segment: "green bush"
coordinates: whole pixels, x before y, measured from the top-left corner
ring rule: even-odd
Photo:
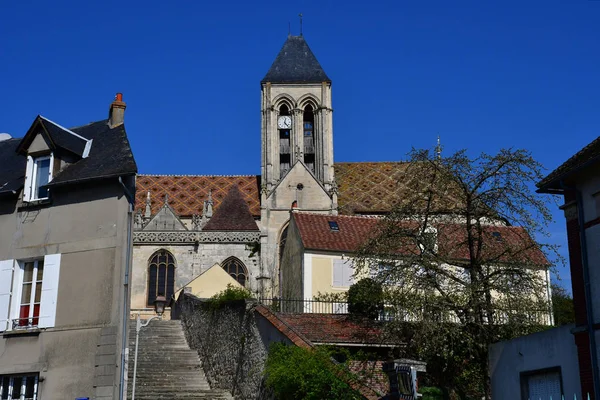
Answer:
[[[383,290],[381,284],[370,278],[364,278],[359,281],[350,287],[348,291],[348,311],[350,314],[357,315],[371,319],[377,319],[384,308],[383,295]]]
[[[419,388],[418,392],[422,395],[421,400],[443,400],[443,392],[440,388],[434,387],[421,387],[423,388]]]
[[[329,353],[324,349],[306,349],[294,346],[287,346],[281,343],[275,343],[270,347],[265,366],[266,384],[274,393],[277,399],[284,400],[313,400],[332,399],[357,400],[363,397],[350,387],[344,378],[352,376],[341,366],[335,365],[331,360]]]
[[[232,301],[236,301],[248,299],[252,299],[252,295],[250,291],[244,288],[240,287],[235,287],[229,283],[225,290],[218,293],[211,297],[208,301],[212,308],[219,308],[224,304]]]

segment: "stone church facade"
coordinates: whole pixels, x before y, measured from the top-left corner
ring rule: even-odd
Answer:
[[[132,313],[152,311],[152,301],[159,294],[170,296],[217,263],[240,283],[258,296],[270,298],[279,295],[279,271],[280,249],[285,240],[292,206],[302,211],[332,215],[343,214],[375,215],[387,212],[393,205],[393,193],[399,180],[394,176],[401,170],[402,163],[334,163],[333,134],[332,83],[302,36],[289,36],[261,83],[261,175],[219,176],[191,175],[180,176],[164,175],[137,175],[132,282]]]

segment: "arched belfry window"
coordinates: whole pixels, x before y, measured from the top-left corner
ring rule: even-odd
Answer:
[[[314,173],[315,171],[314,164],[315,166],[315,143],[314,120],[314,113],[312,105],[307,105],[304,110],[303,119],[303,130],[304,162],[309,169]]]
[[[288,106],[284,104],[280,107],[277,123],[279,134],[279,138],[280,146],[279,150],[280,166],[280,177],[285,176],[289,170],[291,165],[291,142],[292,120]]]
[[[152,308],[157,297],[158,296],[165,296],[168,302],[174,294],[175,260],[173,256],[170,252],[161,249],[153,254],[150,258],[148,269],[148,294],[147,305]]]
[[[244,264],[240,260],[235,257],[230,257],[223,262],[222,265],[223,268],[229,275],[243,286],[245,286],[248,274],[247,270]]]

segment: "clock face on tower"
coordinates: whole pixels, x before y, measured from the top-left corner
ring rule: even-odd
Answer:
[[[281,129],[287,129],[291,128],[292,122],[291,117],[289,116],[280,116],[278,119],[278,127]]]

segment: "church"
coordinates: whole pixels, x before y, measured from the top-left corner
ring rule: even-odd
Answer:
[[[261,174],[232,176],[184,175],[137,175],[136,190],[131,309],[132,313],[151,313],[156,296],[165,295],[168,299],[179,290],[203,279],[194,293],[200,297],[208,297],[225,288],[228,283],[241,285],[257,296],[267,298],[280,296],[280,264],[292,207],[299,211],[327,215],[352,215],[375,216],[388,212],[393,205],[402,163],[382,162],[334,163],[334,144],[332,94],[332,81],[323,69],[303,36],[290,35],[261,82]]]

